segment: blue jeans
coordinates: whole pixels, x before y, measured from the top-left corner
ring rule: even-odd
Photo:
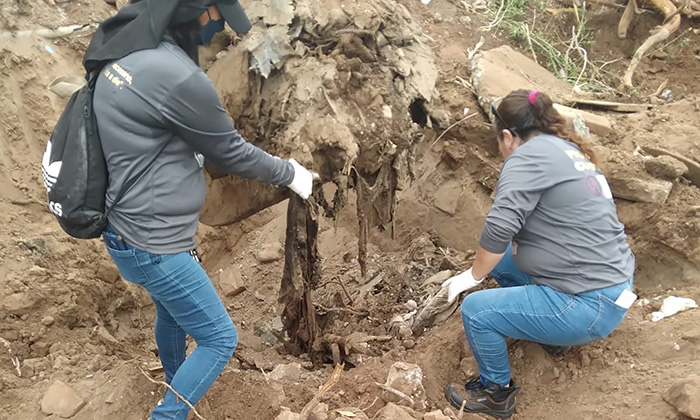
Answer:
[[[152,254],[135,249],[117,250],[107,247],[109,253],[123,278],[146,289],[155,303],[156,312],[155,335],[160,357],[165,373],[165,380],[185,399],[194,406],[211,386],[230,359],[238,343],[237,332],[231,319],[204,270],[187,252],[167,255]],[[153,409],[151,416],[152,420],[186,420],[190,408],[169,390],[162,403]],[[185,349],[187,333],[197,342],[197,349],[185,360]]]
[[[517,268],[513,259],[510,245],[503,258],[491,274],[502,287],[474,292],[467,296],[461,306],[462,319],[466,335],[483,379],[499,385],[507,385],[511,379],[505,336],[544,344],[564,346],[585,344],[608,336],[621,322],[628,311],[614,303],[624,289],[632,290],[632,278],[620,284],[575,295],[564,293],[542,285],[533,285],[529,276]]]

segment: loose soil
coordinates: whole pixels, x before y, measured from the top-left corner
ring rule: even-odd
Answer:
[[[371,136],[392,142],[405,150],[416,179],[393,183],[367,231],[366,272],[363,276],[358,255],[359,226],[358,209],[368,201],[340,181],[324,187],[329,198],[341,187],[346,203],[332,219],[320,217],[318,245],[322,270],[320,284],[313,296],[324,333],[346,338],[357,332],[389,340],[368,340],[362,351],[344,355],[346,369],[337,385],[322,400],[332,408],[359,407],[371,418],[385,404],[375,382],[384,382],[390,366],[398,360],[420,365],[427,399],[420,412],[447,407],[441,392],[449,381],[464,380],[476,369],[457,314],[409,340],[396,339],[391,319],[408,311],[407,300],[422,304],[436,291],[422,282],[443,269],[468,269],[493,192],[501,163],[485,114],[464,121],[433,142],[449,125],[464,117],[464,109],[479,110],[475,94],[456,77],[469,81],[468,53],[484,35],[484,50],[510,42],[505,33],[478,31],[489,20],[453,1],[433,0],[428,6],[413,0],[398,0],[412,18],[410,27],[434,55],[437,79],[431,100],[417,112],[410,89],[386,91],[389,102],[365,104],[372,111],[361,124],[353,86],[325,85],[328,97],[318,96],[318,113],[333,100],[345,128],[332,149],[292,144],[278,153],[299,153],[309,164],[322,161],[317,153],[338,153],[335,167],[322,167],[330,176],[356,152],[369,149]],[[89,38],[78,36],[46,40],[34,35],[8,39],[3,32],[99,22],[115,10],[100,0],[64,2],[54,6],[37,0],[0,5],[0,282],[0,335],[12,352],[0,345],[0,419],[44,419],[39,402],[54,379],[64,381],[88,402],[73,418],[143,420],[165,391],[140,373],[159,364],[153,333],[154,307],[145,291],[122,280],[99,241],[79,241],[66,237],[47,210],[39,165],[44,146],[64,103],[45,88],[55,76],[80,74],[80,60]],[[636,291],[648,304],[635,304],[621,326],[608,339],[577,348],[563,357],[552,358],[531,342],[509,342],[514,378],[522,387],[516,419],[592,419],[677,419],[677,412],[661,398],[674,381],[700,369],[700,310],[691,310],[653,324],[649,317],[666,295],[700,298],[700,189],[683,178],[676,180],[667,203],[660,205],[617,200],[618,210],[637,258]],[[331,352],[315,367],[308,356],[281,341],[283,305],[278,302],[284,260],[260,263],[260,250],[285,244],[286,201],[234,224],[218,227],[201,226],[198,237],[206,269],[217,288],[226,273],[237,272],[246,288],[240,295],[222,297],[240,333],[240,345],[221,377],[197,407],[206,419],[274,419],[283,405],[298,413],[332,373]],[[633,114],[604,114],[613,121],[614,133],[596,140],[610,170],[644,171],[639,147],[662,147],[700,162],[700,61],[695,57],[700,39],[687,21],[681,29],[690,46],[673,43],[661,54],[643,60],[636,74],[639,94],[622,100],[643,101],[667,78],[676,98],[670,103],[657,103],[650,111]],[[593,6],[590,26],[596,30],[590,54],[597,60],[611,61],[608,84],[616,86],[635,48],[662,19],[659,14],[641,14],[625,42],[616,38],[616,25],[622,10]],[[241,121],[242,132],[273,149],[299,133],[323,134],[324,127],[306,120],[291,128],[284,122],[302,109],[300,98],[292,95],[286,111],[274,107],[279,91],[264,91],[263,114],[278,125],[266,129],[260,119]],[[322,68],[342,63],[352,71],[364,70],[367,93],[379,91],[391,64],[372,62],[358,43],[349,37],[332,62],[297,62],[291,67],[294,78],[300,78],[309,64]],[[270,381],[269,373],[276,365],[301,363],[301,377]],[[251,118],[245,110],[223,92],[224,102],[237,118]],[[380,165],[371,159],[358,163],[360,173],[370,179]],[[374,110],[388,104],[394,117],[388,125]],[[549,18],[553,29],[571,25],[563,15]],[[354,9],[372,9],[373,2],[352,1]],[[219,79],[218,89],[233,93],[235,89]],[[411,120],[425,124],[429,112],[432,127],[411,125]],[[376,124],[366,136],[359,126]],[[214,53],[209,73],[218,71]]]

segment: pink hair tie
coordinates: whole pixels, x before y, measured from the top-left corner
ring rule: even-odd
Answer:
[[[536,101],[537,95],[541,92],[538,90],[534,90],[532,91],[531,91],[528,98],[531,105],[536,106]]]

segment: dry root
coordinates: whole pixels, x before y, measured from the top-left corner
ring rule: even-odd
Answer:
[[[669,0],[651,0],[652,4],[664,13],[665,17],[664,23],[659,27],[652,30],[651,35],[638,49],[635,53],[629,66],[623,78],[623,85],[620,89],[633,88],[632,77],[636,69],[644,55],[652,46],[669,38],[669,36],[679,28],[681,21],[681,17],[680,12],[687,8],[691,1],[685,0],[687,4],[679,9]],[[624,12],[618,27],[618,35],[622,38],[626,37],[627,30],[636,10],[636,0],[629,0],[628,5]]]

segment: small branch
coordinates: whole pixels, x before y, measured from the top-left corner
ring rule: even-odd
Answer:
[[[310,402],[305,405],[301,412],[299,416],[299,420],[307,420],[309,416],[315,407],[319,404],[321,399],[325,393],[329,390],[337,383],[344,368],[344,364],[337,364],[331,376],[328,380],[313,398]]]
[[[335,307],[331,308],[325,307],[319,304],[315,304],[316,307],[321,310],[328,312],[345,312],[353,314],[359,316],[361,316],[365,317],[369,315],[369,311],[359,311],[352,308],[344,307]]]
[[[363,409],[361,407],[360,411],[365,412],[375,404],[379,398],[380,397],[375,397],[375,398],[371,404],[367,407]]]
[[[149,375],[140,367],[138,368],[144,376],[151,382],[158,385],[163,385],[177,396],[181,400],[192,410],[196,417],[202,420],[207,420],[200,415],[192,404],[184,398],[168,384],[162,381],[158,381],[154,379]]]
[[[629,0],[627,5],[619,22],[618,27],[618,37],[621,39],[625,39],[627,36],[628,29],[635,15],[635,11],[637,7],[636,0]]]
[[[375,382],[375,385],[382,389],[395,395],[403,399],[408,402],[412,407],[415,403],[414,399],[409,396],[408,396],[402,392],[388,386],[388,385]]]
[[[435,145],[448,131],[454,127],[470,118],[475,116],[478,113],[475,113],[468,115],[456,122],[451,125],[441,133],[431,145],[429,149],[432,149]]]
[[[6,340],[0,336],[0,340],[6,348],[9,353],[11,362],[12,362],[14,368],[15,368],[18,377],[22,377],[21,368],[21,363],[18,357],[14,356],[11,348],[11,344]]]

